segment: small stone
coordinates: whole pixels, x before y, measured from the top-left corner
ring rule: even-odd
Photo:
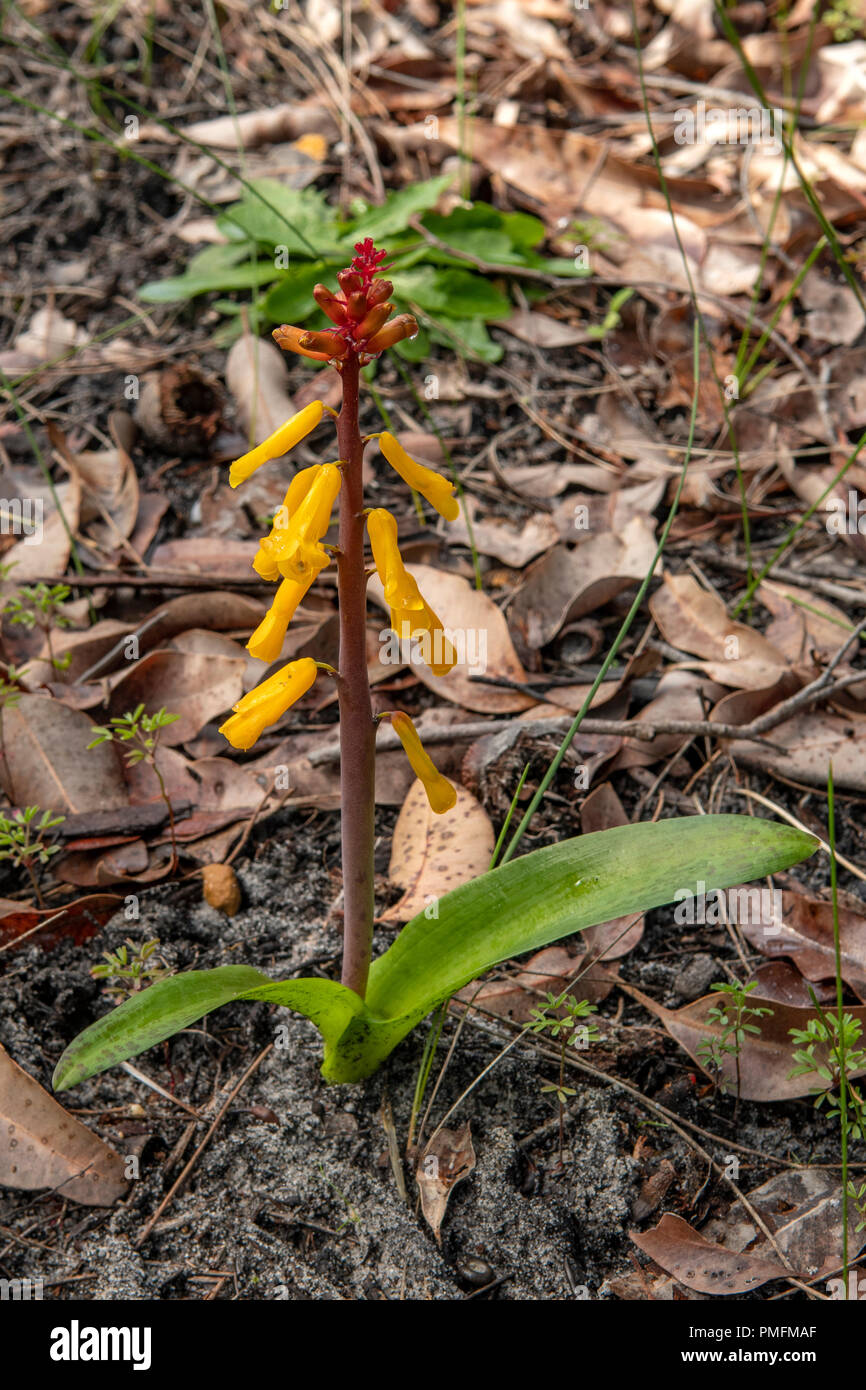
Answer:
[[[719,967],[713,958],[706,954],[698,954],[677,972],[672,985],[677,993],[684,1001],[691,1001],[706,993],[710,985],[719,975]]]
[[[203,868],[203,895],[206,903],[230,917],[235,915],[239,909],[241,901],[240,887],[234,869],[229,864],[209,864]]]
[[[456,1267],[459,1278],[464,1282],[474,1287],[480,1288],[485,1287],[495,1279],[495,1273],[491,1266],[483,1259],[476,1257],[468,1257],[459,1261]]]

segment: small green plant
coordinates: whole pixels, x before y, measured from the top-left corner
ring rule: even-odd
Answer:
[[[718,1025],[722,1032],[702,1040],[697,1050],[698,1060],[715,1079],[717,1085],[724,1092],[728,1086],[723,1074],[725,1057],[732,1056],[735,1060],[736,1082],[735,1115],[738,1111],[741,1094],[741,1051],[747,1035],[759,1036],[762,1028],[752,1020],[772,1015],[773,1009],[751,1005],[748,996],[758,987],[756,982],[746,985],[735,982],[714,983],[710,988],[724,997],[723,1001],[709,1010],[707,1022]]]
[[[866,1140],[866,1100],[861,1089],[850,1080],[851,1074],[866,1066],[866,1048],[858,1046],[862,1033],[862,1023],[849,1013],[843,1013],[841,1028],[838,1014],[827,1014],[816,1002],[820,1017],[809,1019],[806,1029],[791,1029],[790,1034],[795,1045],[793,1059],[797,1064],[791,1073],[792,1077],[814,1073],[821,1084],[812,1088],[816,1109],[827,1105],[827,1117],[844,1126],[847,1138]],[[844,1116],[841,1104],[840,1087],[843,1077],[847,1078],[847,1103]]]
[[[0,675],[0,709],[15,706],[24,692],[21,683],[27,668],[18,668],[10,664],[5,667],[4,673]]]
[[[499,360],[503,350],[488,334],[486,324],[510,316],[512,303],[502,286],[510,269],[540,271],[559,277],[585,277],[590,270],[567,257],[546,257],[536,249],[546,239],[543,221],[522,212],[504,212],[484,202],[463,203],[444,216],[431,211],[453,179],[445,174],[390,194],[379,208],[356,201],[351,219],[343,220],[316,189],[295,190],[269,179],[253,180],[242,198],[216,220],[227,243],[209,246],[194,256],[182,275],[143,286],[139,297],[149,302],[176,302],[205,292],[250,289],[258,292],[254,307],[270,323],[304,323],[315,329],[331,327],[311,298],[313,287],[345,263],[355,242],[364,237],[388,237],[391,256],[392,300],[398,312],[412,311],[421,326],[416,338],[399,343],[394,350],[411,362],[425,359],[433,343],[464,351],[489,363]],[[225,314],[239,315],[241,306],[221,299],[215,306]],[[529,284],[528,297],[533,297],[539,287]]]
[[[563,1162],[564,1142],[564,1107],[570,1097],[576,1094],[574,1089],[566,1086],[564,1081],[566,1050],[568,1046],[582,1048],[601,1039],[597,1024],[584,1022],[597,1009],[589,1001],[576,999],[567,988],[559,995],[546,991],[546,1006],[533,1008],[528,1030],[537,1035],[547,1033],[560,1044],[559,1082],[542,1084],[541,1093],[555,1096],[559,1110],[559,1136],[560,1166]]]
[[[53,816],[48,810],[40,812],[39,806],[30,806],[22,810],[16,810],[10,819],[0,812],[0,861],[8,860],[28,875],[39,906],[45,906],[36,871],[37,867],[45,865],[61,846],[47,842],[50,832],[65,821],[65,816]]]
[[[127,937],[125,943],[114,952],[103,952],[105,964],[93,966],[90,972],[94,978],[115,981],[104,992],[116,997],[117,1003],[169,974],[164,962],[154,955],[161,942],[156,938],[137,944]]]
[[[832,31],[834,43],[848,43],[862,35],[864,31],[864,17],[858,10],[857,0],[833,0],[822,16],[822,20]]]
[[[857,1233],[866,1230],[866,1182],[858,1189],[853,1181],[849,1181],[848,1188],[848,1195],[858,1214],[859,1220],[855,1228]]]
[[[115,742],[125,745],[123,751],[128,767],[145,761],[153,772],[157,780],[161,797],[166,807],[168,815],[172,853],[172,872],[177,867],[178,859],[174,812],[164,779],[156,761],[156,756],[161,730],[176,721],[180,716],[161,709],[152,715],[144,714],[145,707],[143,703],[121,717],[113,717],[107,726],[94,726],[95,737],[87,746],[88,750],[107,742]]]
[[[51,586],[41,583],[34,586],[20,586],[15,594],[7,600],[5,612],[11,623],[21,625],[30,630],[37,628],[41,630],[47,644],[52,667],[58,671],[67,670],[71,660],[71,653],[67,653],[63,658],[55,658],[52,646],[52,631],[69,628],[72,623],[63,610],[71,594],[70,587],[62,583]]]
[[[634,289],[626,288],[618,291],[613,295],[608,306],[605,317],[601,324],[591,326],[586,330],[589,337],[598,340],[603,340],[608,334],[621,326],[621,319],[619,311],[634,294]]]

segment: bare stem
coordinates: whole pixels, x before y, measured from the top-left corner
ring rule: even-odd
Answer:
[[[342,983],[364,999],[371,958],[374,909],[374,836],[375,736],[366,659],[366,576],[365,572],[362,464],[363,446],[358,425],[359,367],[357,357],[351,353],[342,364],[343,401],[337,427],[343,478],[341,488],[338,569],[340,621],[339,692],[341,767],[341,827],[344,909],[344,943]]]

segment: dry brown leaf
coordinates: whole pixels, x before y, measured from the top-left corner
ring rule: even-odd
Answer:
[[[143,702],[147,713],[154,713],[161,708],[180,715],[177,721],[166,726],[161,733],[161,743],[171,746],[189,741],[211,720],[226,713],[243,695],[245,661],[228,656],[198,655],[161,648],[144,656],[115,685],[108,703],[111,717],[120,717]]]
[[[467,1005],[521,1023],[527,1022],[538,1005],[544,1002],[544,993],[549,992],[559,996],[566,988],[573,999],[596,1003],[608,997],[616,982],[617,965],[600,969],[591,964],[587,969],[587,955],[585,951],[573,956],[562,946],[551,946],[539,951],[529,959],[516,975],[482,984],[475,980],[457,992],[454,998]]]
[[[10,1188],[29,1191],[46,1188],[57,1191],[63,1197],[85,1205],[109,1206],[125,1193],[128,1187],[122,1158],[68,1112],[51,1096],[0,1047],[0,1183]]]
[[[436,915],[438,898],[487,870],[491,860],[495,839],[492,825],[484,809],[468,791],[458,785],[456,806],[445,815],[437,815],[430,809],[423,784],[417,779],[410,790],[394,828],[389,874],[391,881],[404,890],[404,897],[382,914],[381,921],[404,923],[423,911]]]
[[[757,743],[732,740],[727,746],[733,761],[745,766],[771,770],[796,782],[805,782],[811,786],[826,787],[828,766],[832,761],[836,786],[845,790],[866,791],[866,741],[861,720],[831,714],[820,708],[796,716],[776,726],[766,736],[786,751],[781,752]]]
[[[55,450],[72,474],[78,473],[81,483],[80,524],[104,558],[101,562],[113,566],[118,551],[134,531],[139,509],[139,484],[134,464],[130,454],[136,431],[131,417],[123,411],[113,411],[109,418],[109,430],[115,446],[107,450],[71,452],[61,431],[55,426],[49,424],[48,432]],[[100,563],[99,554],[91,552],[95,562]]]
[[[125,805],[128,799],[119,757],[113,744],[107,742],[87,752],[87,746],[93,739],[93,724],[86,715],[46,696],[28,694],[3,709],[1,718],[5,758],[2,765],[4,785],[11,804],[22,807],[33,805],[56,812],[78,812]]]
[[[836,975],[833,906],[832,901],[810,898],[799,892],[784,891],[782,895],[783,921],[750,921],[742,924],[741,928],[746,939],[767,957],[785,956],[792,959],[803,976],[810,981],[828,979]],[[843,978],[861,999],[866,999],[866,905],[849,895],[839,895],[838,915]]]
[[[469,1120],[458,1130],[440,1129],[426,1146],[419,1159],[415,1174],[423,1213],[438,1243],[441,1243],[441,1226],[451,1193],[456,1185],[470,1176],[476,1164],[476,1158],[472,1142]]]
[[[809,1280],[823,1279],[843,1265],[842,1193],[839,1175],[818,1169],[802,1168],[783,1171],[747,1194],[749,1203],[763,1219],[791,1266]],[[750,1258],[777,1259],[769,1241],[742,1202],[737,1200],[721,1221],[704,1230],[720,1236],[726,1248],[739,1252],[745,1251]],[[852,1203],[849,1213],[849,1259],[853,1261],[866,1242],[866,1231],[856,1232],[858,1218]]]
[[[10,572],[15,584],[28,583],[33,580],[60,579],[66,574],[71,551],[70,533],[74,537],[78,531],[81,500],[81,486],[78,477],[74,475],[68,481],[57,485],[55,491],[59,510],[47,489],[33,489],[34,500],[41,501],[44,509],[41,541],[37,545],[28,538],[20,539],[2,555],[4,566],[14,566]]]
[[[566,623],[596,610],[644,577],[655,555],[656,545],[652,529],[643,516],[634,516],[618,535],[607,533],[592,537],[572,551],[559,544],[530,568],[511,606],[510,619],[520,630],[528,646],[537,649],[547,644]]]
[[[791,1029],[805,1029],[811,1019],[820,1017],[814,1009],[790,1007],[771,1001],[766,1001],[773,1014],[759,1018],[760,1035],[748,1035],[739,1052],[741,1099],[755,1101],[785,1100],[809,1094],[817,1082],[814,1074],[792,1077],[792,1052]],[[720,1035],[719,1025],[709,1021],[709,1013],[719,1003],[717,994],[704,996],[677,1010],[669,1010],[630,985],[619,985],[659,1018],[667,1030],[701,1068],[705,1069],[698,1055],[698,1049],[702,1043]],[[725,1054],[721,1076],[730,1092],[736,1093],[736,1068],[734,1056]],[[866,1006],[853,1006],[847,1011],[866,1026]],[[762,1007],[765,1002],[754,992],[749,998],[754,1007]],[[818,1047],[815,1054],[821,1059],[822,1049]],[[864,1067],[851,1076],[866,1073]]]
[[[664,585],[650,598],[650,611],[667,641],[678,648],[705,659],[699,665],[711,678],[724,685],[737,688],[756,689],[774,684],[788,667],[784,656],[763,636],[749,627],[730,618],[723,603],[715,594],[703,589],[690,575],[666,575]]]
[[[226,384],[237,404],[240,421],[245,432],[255,444],[259,444],[294,414],[295,407],[288,389],[288,372],[284,353],[272,342],[245,332],[233,345],[229,352],[226,364]]]
[[[124,902],[118,895],[90,895],[62,905],[41,909],[23,904],[19,901],[0,899],[0,941],[7,943],[32,932],[27,938],[43,949],[53,948],[61,939],[70,938],[77,945],[95,935]],[[47,923],[51,923],[38,931],[32,931],[41,922]]]
[[[678,1216],[666,1212],[656,1227],[644,1233],[633,1231],[629,1233],[633,1242],[659,1266],[689,1288],[708,1294],[731,1296],[747,1292],[772,1280],[790,1277],[791,1271],[785,1268],[777,1259],[764,1259],[734,1251],[709,1241]]]
[[[553,520],[542,513],[536,513],[517,527],[514,523],[498,517],[479,518],[477,503],[466,494],[459,518],[448,527],[449,543],[458,542],[471,545],[468,519],[472,527],[472,539],[479,553],[493,556],[509,567],[521,569],[540,554],[557,544],[560,535]]]

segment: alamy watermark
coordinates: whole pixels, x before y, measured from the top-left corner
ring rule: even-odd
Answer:
[[[4,499],[0,498],[0,535],[13,535],[23,537],[23,544],[40,544],[43,538],[43,526],[44,504],[41,498],[23,498]]]
[[[708,108],[704,99],[698,99],[695,108],[680,108],[674,114],[674,140],[678,145],[711,144],[762,145],[774,153],[781,153],[783,148],[782,134],[784,115],[782,108],[768,108],[761,105],[741,108]]]
[[[782,894],[780,890],[745,886],[724,890],[714,889],[707,893],[705,881],[698,880],[694,889],[679,888],[672,897],[675,903],[674,920],[677,925],[722,925],[726,923],[761,926],[766,935],[779,935],[783,924]]]
[[[380,651],[379,658],[383,665],[425,665],[429,667],[444,666],[454,661],[467,668],[470,675],[485,675],[487,668],[487,630],[482,628],[438,628],[432,632],[425,629],[413,629],[411,622],[405,620],[401,623],[399,632],[392,628],[382,629],[379,634]]]

